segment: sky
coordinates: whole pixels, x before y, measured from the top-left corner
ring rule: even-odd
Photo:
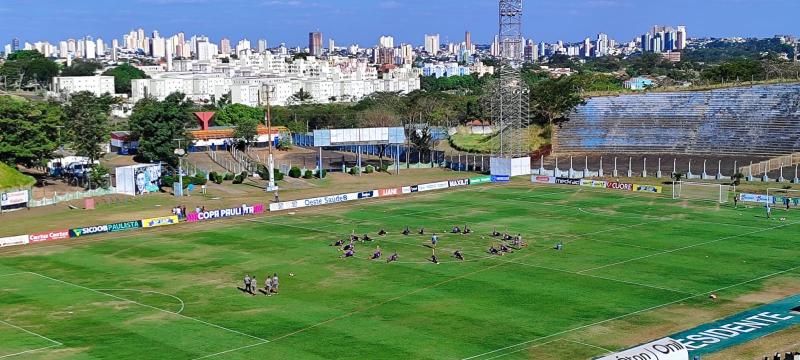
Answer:
[[[267,39],[270,48],[284,42],[289,46],[308,46],[308,32],[318,30],[323,33],[325,48],[332,37],[339,47],[355,43],[365,47],[375,45],[380,35],[393,35],[396,45],[403,42],[421,46],[425,33],[440,34],[442,43],[463,41],[465,31],[471,31],[473,42],[488,44],[498,30],[497,0],[0,0],[0,45],[7,43],[15,36],[25,43],[46,40],[52,42],[89,35],[109,41],[137,28],[144,28],[147,34],[157,29],[164,37],[183,30],[187,35],[200,34],[209,36],[213,42],[228,36],[234,44],[241,38],[249,38],[254,47],[258,38]],[[800,0],[525,0],[523,34],[537,41],[554,42],[558,40],[577,42],[602,32],[619,41],[629,41],[657,24],[670,25],[686,25],[690,37],[770,37],[776,34],[800,35]]]

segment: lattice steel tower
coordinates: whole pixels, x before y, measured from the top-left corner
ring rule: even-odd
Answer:
[[[493,123],[499,127],[500,145],[500,158],[515,158],[528,156],[527,139],[525,132],[529,117],[529,91],[521,76],[521,70],[523,50],[522,23],[522,0],[499,0],[499,61],[498,77],[489,85],[487,102],[492,116]]]

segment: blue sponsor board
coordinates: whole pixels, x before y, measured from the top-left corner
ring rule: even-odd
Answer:
[[[492,175],[491,177],[491,181],[494,182],[510,182],[510,176],[508,175]]]
[[[368,198],[372,198],[374,195],[374,191],[364,191],[366,192],[362,192],[358,193],[358,197],[359,199]]]
[[[686,346],[689,351],[690,356],[699,356],[714,353],[779,331],[800,323],[800,295],[796,295],[777,302],[761,306],[729,317],[715,322],[706,324],[669,336]]]
[[[419,190],[419,186],[417,185],[412,185],[410,189],[412,193],[414,192],[418,192]]]

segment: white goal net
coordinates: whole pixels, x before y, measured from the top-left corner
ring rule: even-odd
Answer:
[[[679,181],[674,181],[672,191],[673,195],[673,199],[706,200],[714,201],[720,203],[728,203],[731,196],[731,189],[735,192],[735,188],[729,185],[707,183],[703,183]]]

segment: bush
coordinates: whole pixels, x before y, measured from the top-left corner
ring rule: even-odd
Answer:
[[[357,167],[353,167],[349,170],[349,174],[353,175],[357,175],[361,173],[360,168],[356,166]]]
[[[364,170],[364,173],[369,174],[373,173],[375,169],[374,168],[372,165],[367,165]]]
[[[211,181],[215,181],[219,174],[217,172],[213,171],[209,173],[209,178]]]
[[[313,171],[309,170],[306,170],[305,174],[303,176],[304,179],[310,179],[314,177]]]
[[[274,173],[275,181],[281,181],[283,180],[285,175],[278,169],[274,169]]]
[[[249,177],[249,173],[245,171],[242,171],[239,175],[242,179],[243,181]]]
[[[302,174],[301,173],[301,169],[295,166],[291,168],[289,172],[289,176],[293,178],[300,178]]]
[[[220,174],[216,173],[215,172],[215,176],[213,180],[216,184],[222,184],[224,180],[224,176]]]
[[[228,181],[230,181],[234,179],[235,175],[231,173],[226,172],[223,178],[223,180]]]
[[[192,184],[202,186],[202,185],[206,185],[208,180],[205,173],[198,171],[195,175],[192,180]]]
[[[386,163],[380,166],[380,171],[383,172],[389,172],[389,166],[391,166],[387,163]]]
[[[317,177],[320,178],[320,179],[325,177],[327,172],[325,171],[327,170],[322,169],[317,171]]]
[[[241,184],[243,183],[243,179],[241,175],[235,175],[233,179],[233,184]]]
[[[278,150],[285,151],[291,150],[292,146],[292,142],[290,137],[286,136],[280,138],[278,143],[277,146]]]

